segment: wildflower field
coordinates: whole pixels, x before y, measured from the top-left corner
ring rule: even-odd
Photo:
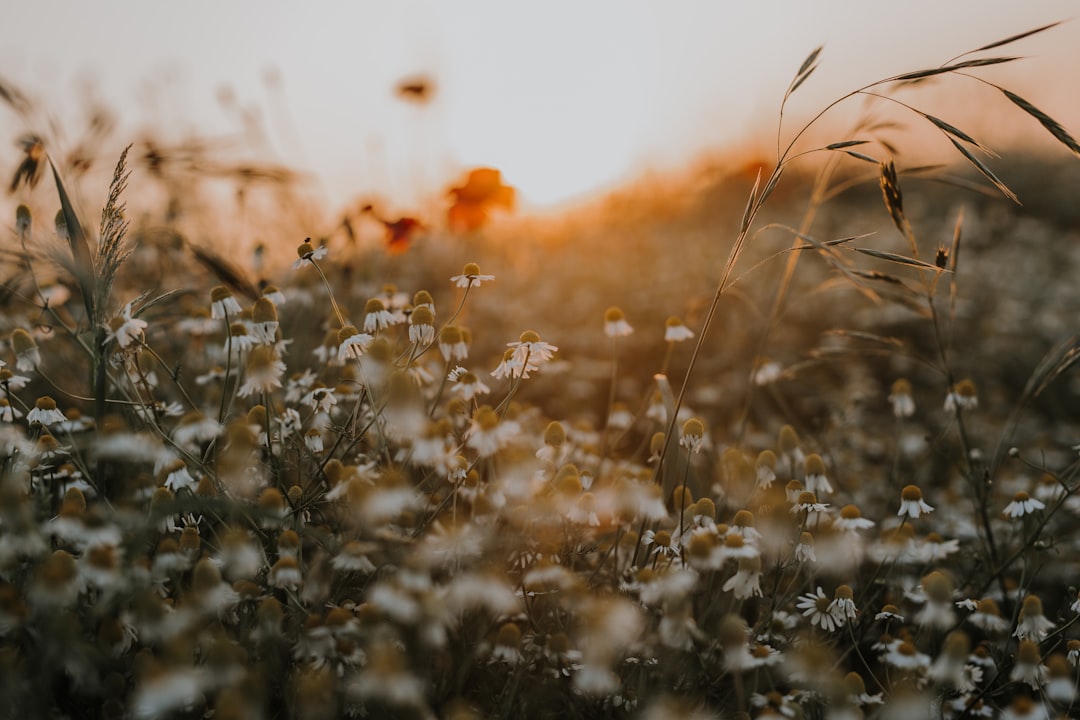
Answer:
[[[367,206],[358,215],[388,237],[364,245],[347,222],[312,221],[283,200],[262,219],[266,250],[230,247],[226,221],[201,216],[199,175],[176,168],[176,153],[140,140],[118,156],[56,151],[21,90],[0,80],[4,111],[28,126],[4,161],[15,208],[0,254],[0,715],[4,717],[257,719],[262,718],[1043,718],[1080,716],[1080,532],[1080,388],[1071,367],[1080,356],[1076,191],[1080,184],[1080,143],[1051,116],[993,78],[1014,45],[1054,29],[1046,26],[989,44],[937,66],[900,73],[843,96],[816,116],[778,120],[776,156],[747,172],[714,171],[630,188],[554,219],[500,217],[506,189],[491,170],[458,187],[448,221],[384,222]],[[924,87],[981,83],[988,112],[1024,119],[1053,152],[1008,156],[919,105]],[[930,138],[939,150],[935,165],[909,165],[904,144]],[[814,50],[777,98],[786,102],[817,69]],[[821,127],[837,108],[856,108],[849,130]],[[115,167],[111,181],[92,188],[89,161]],[[239,167],[235,183],[284,177]]]

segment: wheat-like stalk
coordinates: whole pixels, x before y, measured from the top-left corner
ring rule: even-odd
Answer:
[[[105,306],[111,292],[116,275],[122,265],[135,249],[135,244],[127,239],[129,223],[125,216],[125,205],[120,201],[131,175],[126,164],[127,155],[131,147],[129,144],[122,152],[115,168],[107,200],[101,214],[100,233],[95,265],[97,272],[97,287],[98,295],[96,301],[98,316],[95,320],[99,323],[104,321]]]

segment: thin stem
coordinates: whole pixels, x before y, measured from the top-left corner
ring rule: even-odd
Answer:
[[[599,475],[609,450],[614,450],[614,445],[609,438],[611,419],[615,402],[618,374],[618,343],[617,336],[612,336],[611,340],[612,356],[612,365],[605,419],[601,436],[601,446],[596,465],[598,475]]]
[[[345,327],[347,323],[343,314],[335,299],[333,290],[325,274],[319,265],[313,259],[309,262],[315,267],[321,278],[327,290],[332,307],[336,317],[341,327]]]
[[[450,365],[450,360],[446,359],[440,384],[433,399],[427,415],[429,419],[433,417],[438,406],[449,379]]]
[[[191,408],[198,409],[198,405],[193,401],[179,381],[176,375],[170,370],[168,374],[173,383]],[[168,371],[169,369],[163,359],[155,350],[145,343],[141,343],[140,348],[146,350],[159,364],[163,368]]]
[[[219,404],[218,421],[219,425],[223,423],[226,415],[226,402],[230,393],[227,392],[232,368],[233,354],[233,337],[231,323],[226,309],[224,319],[226,330],[226,343],[225,347],[226,361],[226,365],[224,375],[222,382],[222,390]]]

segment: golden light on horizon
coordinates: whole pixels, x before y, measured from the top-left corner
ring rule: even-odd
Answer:
[[[600,93],[607,96],[604,112],[582,112],[573,119],[536,109],[536,116],[521,124],[502,123],[494,127],[474,125],[461,128],[454,138],[455,151],[458,157],[475,159],[500,169],[506,179],[518,188],[523,204],[542,207],[553,205],[612,187],[628,177],[634,169],[633,159],[640,146],[642,114],[635,112],[634,103],[625,96],[611,90]],[[589,99],[593,102],[604,102],[602,97]]]
[[[54,117],[78,117],[86,97],[96,98],[124,119],[110,155],[149,129],[177,142],[196,136],[225,138],[234,150],[298,170],[311,179],[308,189],[329,209],[369,196],[407,212],[437,196],[473,167],[498,167],[525,209],[557,209],[563,203],[617,187],[647,170],[684,167],[703,154],[775,131],[778,102],[794,70],[813,46],[826,45],[821,71],[801,91],[792,119],[863,82],[944,58],[1006,35],[1066,17],[1072,6],[1065,0],[1044,0],[986,15],[975,0],[944,5],[918,0],[903,9],[867,8],[845,0],[808,4],[791,1],[763,7],[699,1],[665,5],[637,0],[620,2],[517,4],[472,0],[452,4],[421,0],[391,4],[318,2],[269,10],[243,1],[220,6],[199,2],[182,10],[116,0],[105,13],[76,2],[56,2],[66,22],[52,25],[47,48],[17,30],[47,23],[37,3],[17,4],[0,34],[0,62],[5,78],[28,86]],[[1077,53],[1068,44],[1076,31],[1066,27],[1047,34],[1031,54],[1050,56],[1058,64]],[[13,136],[28,129],[0,114],[1,128]],[[1030,83],[1052,71],[1024,62]],[[1047,106],[1068,125],[1076,107]],[[432,84],[402,94],[401,86],[419,78]],[[123,41],[96,43],[107,27]]]

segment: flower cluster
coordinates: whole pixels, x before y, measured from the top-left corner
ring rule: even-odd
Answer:
[[[950,302],[946,320],[937,292],[947,285],[954,301],[957,253],[940,250],[937,264],[862,247],[859,254],[918,273],[919,282],[838,262],[834,253],[851,242],[818,243],[800,232],[796,255],[816,252],[868,297],[880,281],[930,320],[933,332],[911,334],[891,318],[888,334],[820,327],[825,340],[799,361],[788,355],[786,312],[820,315],[817,294],[786,273],[781,295],[762,298],[744,281],[734,304],[752,312],[719,341],[707,331],[730,297],[734,252],[711,306],[651,295],[562,324],[541,313],[524,332],[502,287],[523,287],[470,261],[456,274],[445,266],[447,248],[356,263],[334,236],[301,242],[290,265],[272,273],[256,258],[260,283],[212,252],[193,252],[201,270],[186,272],[187,242],[124,246],[120,170],[92,259],[80,233],[68,233],[76,295],[40,263],[29,209],[16,213],[17,261],[0,321],[0,708],[14,717],[233,718],[725,717],[892,718],[1048,717],[1075,713],[1080,662],[1079,470],[1064,406],[1028,426],[1021,412],[1073,364],[1076,345],[1049,356],[997,423],[1006,391],[971,361],[972,379],[953,380],[963,302]],[[896,168],[884,162],[879,182],[891,221],[919,244],[903,211]],[[779,179],[780,165],[762,191],[754,189],[738,248]],[[40,140],[29,139],[18,182],[45,156]],[[151,270],[180,290],[145,292]],[[574,304],[570,286],[552,281],[551,295]],[[938,119],[935,128],[969,144],[970,137]],[[839,342],[871,343],[874,353],[854,352]],[[456,189],[458,210],[469,202],[468,185]],[[902,78],[943,75],[957,64]],[[782,304],[802,291],[815,302]],[[791,90],[815,67],[812,55]],[[359,243],[348,217],[340,228]]]

